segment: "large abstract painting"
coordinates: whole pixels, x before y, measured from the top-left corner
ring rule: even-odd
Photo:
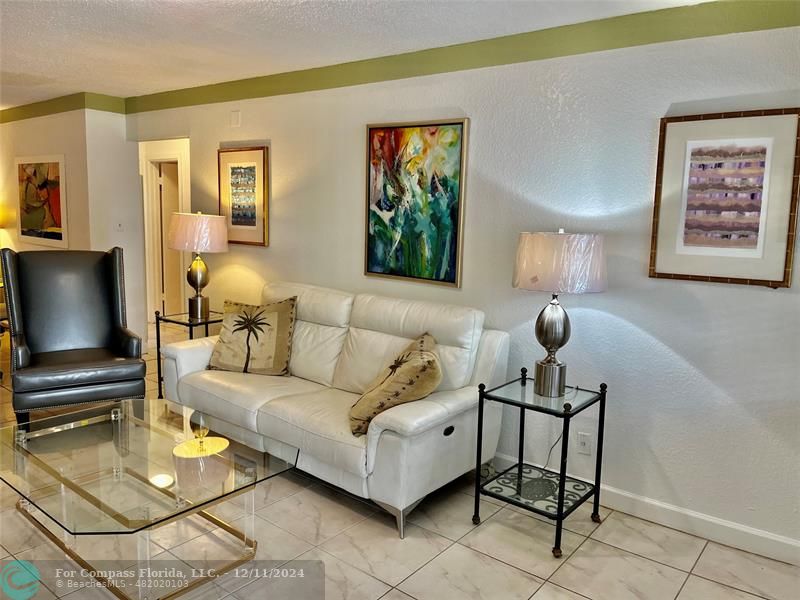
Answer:
[[[219,209],[221,215],[226,216],[228,228],[228,238],[230,243],[264,246],[269,246],[268,232],[269,214],[269,159],[268,148],[264,146],[240,148],[226,148],[218,150]]]
[[[798,167],[800,160],[798,140],[800,108],[663,118],[661,124],[649,272],[650,277],[782,287],[790,287],[798,201]]]
[[[19,200],[18,231],[21,240],[29,243],[64,248],[68,248],[67,229],[67,211],[64,175],[64,157],[61,155],[20,158],[16,160]]]
[[[365,270],[366,275],[403,278],[453,286],[460,286],[461,257],[465,172],[468,120],[461,119],[448,121],[382,125],[370,125],[367,129],[367,218]]]

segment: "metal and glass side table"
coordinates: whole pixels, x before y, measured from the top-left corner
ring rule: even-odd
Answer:
[[[187,327],[189,331],[189,339],[194,339],[194,329],[197,327],[204,327],[205,336],[209,337],[209,325],[223,322],[223,313],[216,311],[210,311],[209,317],[205,319],[197,319],[189,316],[189,312],[167,315],[162,315],[159,310],[155,312],[156,346],[157,377],[158,381],[158,399],[163,399],[163,382],[162,365],[160,352],[161,346],[161,323],[168,323]]]
[[[584,502],[593,497],[594,504],[591,519],[599,524],[600,491],[606,395],[607,385],[602,383],[599,392],[568,386],[565,395],[558,398],[539,396],[534,393],[533,379],[527,378],[527,369],[523,368],[519,378],[487,391],[484,384],[479,385],[479,403],[475,481],[475,510],[472,523],[480,524],[480,495],[487,495],[554,520],[556,525],[555,540],[552,552],[556,558],[562,557],[561,542],[563,521]],[[484,405],[485,401],[494,401],[519,408],[518,463],[502,471],[481,480],[481,457]],[[523,459],[526,411],[543,413],[563,420],[560,467],[558,472],[527,463]],[[570,419],[596,403],[600,403],[594,483],[567,476]]]

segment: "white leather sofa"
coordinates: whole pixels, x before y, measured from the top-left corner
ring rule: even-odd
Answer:
[[[297,313],[290,364],[291,376],[275,377],[206,369],[216,336],[171,344],[163,347],[166,398],[203,413],[210,428],[250,446],[296,462],[298,468],[361,497],[370,499],[396,517],[399,531],[403,537],[405,516],[428,494],[475,467],[478,384],[499,385],[506,375],[509,335],[503,331],[483,330],[484,314],[477,309],[345,292],[296,283],[278,282],[265,285],[262,294],[263,303],[297,295]],[[427,331],[436,338],[444,377],[436,392],[424,399],[394,407],[378,415],[370,424],[367,435],[355,438],[350,431],[348,415],[351,406],[384,366],[414,338]],[[493,458],[499,438],[501,407],[495,403],[485,405],[482,461]]]

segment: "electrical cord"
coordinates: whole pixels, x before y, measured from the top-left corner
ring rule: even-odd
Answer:
[[[562,432],[550,448],[544,468],[544,470],[546,470],[549,464],[552,452],[555,447],[559,442],[562,438],[563,434]]]

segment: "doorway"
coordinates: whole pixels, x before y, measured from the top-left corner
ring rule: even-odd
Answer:
[[[159,261],[160,273],[157,279],[160,286],[160,295],[161,313],[167,315],[181,312],[183,306],[182,287],[182,273],[180,252],[169,247],[168,234],[171,215],[176,212],[180,212],[178,189],[178,162],[163,162],[158,164],[159,172],[160,231],[159,236],[160,243],[159,254]]]
[[[165,314],[185,313],[187,287],[184,274],[191,259],[190,254],[169,248],[168,240],[169,222],[174,212],[190,212],[189,139],[176,139],[140,142],[139,151],[140,172],[142,179],[145,238],[148,322],[153,324],[155,310]]]

